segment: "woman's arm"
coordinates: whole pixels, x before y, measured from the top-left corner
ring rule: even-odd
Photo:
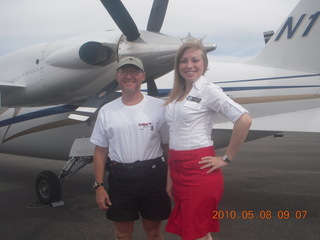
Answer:
[[[235,157],[241,146],[244,142],[248,134],[252,121],[251,116],[247,113],[245,113],[235,122],[230,140],[228,146],[226,150],[226,156],[227,154],[229,160],[231,160]],[[214,157],[210,156],[206,156],[208,157],[203,157],[199,163],[203,165],[199,168],[202,169],[209,168],[211,169],[207,172],[209,173],[217,169],[225,166],[229,163],[223,160],[223,156],[218,156]]]

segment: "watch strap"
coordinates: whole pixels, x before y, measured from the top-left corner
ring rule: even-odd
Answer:
[[[229,159],[227,154],[225,154],[222,159],[224,161],[228,163],[231,163],[232,161],[233,160]]]
[[[104,185],[103,183],[99,183],[95,181],[93,185],[93,189],[96,189],[101,186],[105,186]]]

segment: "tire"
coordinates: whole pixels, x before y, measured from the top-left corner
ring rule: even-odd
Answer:
[[[57,176],[53,172],[49,171],[44,171],[40,173],[39,173],[36,179],[35,186],[36,191],[39,201],[46,204],[50,204],[53,202],[57,202],[61,200],[61,195],[62,191],[61,188],[61,184]]]

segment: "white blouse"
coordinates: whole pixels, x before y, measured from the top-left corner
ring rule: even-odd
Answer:
[[[170,130],[170,136],[169,145],[170,149],[178,150],[189,150],[211,146],[214,144],[211,138],[211,132],[215,117],[218,112],[234,123],[236,122],[239,117],[248,111],[228,97],[222,90],[220,87],[212,83],[208,83],[205,77],[201,76],[194,84],[188,96],[183,101],[179,102],[175,100],[166,107],[165,112],[165,118]]]

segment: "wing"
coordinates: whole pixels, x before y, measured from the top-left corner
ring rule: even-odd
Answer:
[[[273,115],[257,117],[254,117],[252,125],[250,129],[252,131],[259,131],[282,132],[311,132],[320,133],[320,108],[312,108],[314,109],[302,110],[293,112],[285,113],[281,113]],[[232,129],[233,124],[229,122],[221,122],[213,126],[214,129]]]

